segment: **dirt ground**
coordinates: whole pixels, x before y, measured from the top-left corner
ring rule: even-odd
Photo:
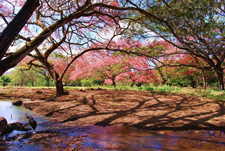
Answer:
[[[203,98],[198,98],[194,96],[162,94],[155,94],[145,91],[120,91],[114,90],[92,89],[83,90],[73,89],[69,89],[69,95],[65,95],[60,97],[55,97],[55,89],[42,89],[16,88],[0,88],[0,99],[9,98],[23,101],[23,106],[35,112],[48,117],[57,122],[62,122],[64,126],[71,126],[78,125],[82,126],[93,125],[103,126],[120,125],[130,127],[134,127],[152,130],[199,130],[203,129],[208,130],[225,130],[225,109],[224,102],[221,102]]]
[[[62,123],[53,129],[70,128],[76,126],[87,126],[91,125],[104,126],[118,126],[133,127],[150,130],[225,130],[225,109],[224,102],[184,95],[155,94],[145,91],[119,91],[113,90],[91,89],[83,90],[73,89],[69,89],[69,95],[65,95],[60,97],[55,97],[55,89],[48,88],[44,89],[14,88],[0,88],[0,99],[20,100],[23,101],[23,106],[39,114],[52,119],[52,121]],[[82,143],[86,136],[73,137],[73,138],[49,131],[44,131],[33,134],[27,133],[15,137],[14,139],[19,141],[16,146],[15,143],[13,149],[17,150],[18,148],[29,145],[36,145],[41,144],[48,148],[45,150],[83,150]],[[10,146],[11,148],[13,143],[2,141],[0,141],[0,150],[6,150]],[[29,138],[28,142],[21,143],[20,139]],[[93,148],[88,148],[87,150],[96,150]],[[62,142],[67,145],[62,146]],[[49,148],[49,146],[53,146],[55,148]],[[75,143],[76,148],[73,147]]]

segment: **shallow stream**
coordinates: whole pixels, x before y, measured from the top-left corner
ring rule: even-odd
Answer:
[[[224,132],[220,131],[150,131],[141,129],[133,128],[128,128],[121,126],[111,126],[107,127],[93,126],[89,126],[85,127],[79,127],[67,128],[63,127],[57,130],[55,129],[51,132],[57,132],[62,134],[62,136],[67,136],[68,138],[80,136],[85,136],[82,143],[82,147],[91,148],[102,150],[126,150],[130,151],[135,150],[135,151],[148,150],[158,151],[164,150],[168,151],[187,150],[207,150],[220,151],[225,150],[225,136]],[[40,133],[50,127],[58,123],[51,122],[48,118],[42,117],[34,113],[29,110],[22,107],[13,106],[11,101],[0,101],[0,116],[6,117],[8,123],[17,122],[28,123],[28,122],[25,116],[27,113],[32,115],[38,123],[36,130],[36,134]],[[53,144],[47,147],[40,143],[32,144],[24,143],[30,139],[28,137],[22,141],[11,140],[9,139],[3,143],[9,146],[4,150],[21,150],[25,151],[32,150],[52,150],[56,147]],[[13,136],[20,134],[32,133],[32,130],[24,132],[25,131],[14,131],[8,135],[8,138],[13,138]],[[67,143],[62,141],[61,146],[63,151],[63,146]],[[75,143],[74,148],[79,147]]]

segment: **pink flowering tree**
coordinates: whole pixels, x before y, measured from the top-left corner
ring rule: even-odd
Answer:
[[[39,1],[35,1],[27,0],[29,6],[25,5],[25,10],[30,10],[27,14],[23,12],[21,17],[19,17],[22,22],[18,22],[18,18],[14,17],[17,22],[10,26],[8,25],[7,14],[1,13],[1,18],[4,20],[6,27],[11,27],[1,34],[1,43],[3,44],[8,37],[3,35],[12,35],[7,33],[15,27],[19,30],[13,32],[14,36],[10,38],[11,42],[7,42],[7,46],[1,49],[1,60],[0,64],[1,70],[1,74],[5,71],[17,65],[23,58],[29,54],[34,59],[29,63],[35,65],[36,62],[33,60],[38,60],[40,64],[48,70],[56,85],[57,96],[60,96],[64,94],[62,83],[63,78],[72,63],[86,52],[98,49],[105,49],[107,45],[103,46],[100,44],[109,42],[117,35],[123,33],[123,27],[120,26],[119,21],[122,12],[128,10],[116,1],[94,1],[88,0],[72,1],[68,4],[61,0],[57,1],[49,0],[40,1],[40,8],[36,9],[39,4]],[[51,56],[57,51],[61,53],[70,60],[61,75],[58,74],[50,60]],[[5,55],[7,50],[14,40],[18,40],[19,44],[15,43],[18,47],[15,51],[10,51],[5,58]],[[14,7],[18,2],[13,0],[7,6],[12,4],[12,10],[17,10],[18,7]],[[108,38],[103,35],[107,32],[112,32],[112,34],[107,34]],[[20,28],[23,29],[19,35]],[[91,45],[95,45],[95,47],[90,48]],[[31,12],[35,12],[33,16]],[[11,11],[16,14],[16,11]],[[32,10],[28,7],[31,6]],[[19,25],[19,28],[15,25]]]
[[[145,83],[154,82],[158,81],[156,74],[155,74],[153,69],[150,68],[147,62],[148,60],[147,58],[135,56],[130,56],[126,54],[122,53],[105,51],[101,51],[96,52],[91,52],[87,53],[75,61],[75,66],[76,66],[71,75],[71,79],[74,80],[81,78],[87,78],[91,77],[96,79],[101,79],[102,83],[105,81],[105,84],[112,84],[114,87],[118,81],[127,82],[131,83],[132,87],[134,84],[141,83]]]
[[[146,83],[157,83],[159,81],[154,69],[151,68],[151,66],[149,66],[148,61],[149,61],[148,58],[144,57],[137,56],[135,57],[130,57],[128,61],[129,61],[129,71],[126,72],[120,76],[120,80],[122,81],[131,83],[131,86],[132,88],[135,83],[137,86],[141,86],[141,84]]]
[[[74,71],[73,77],[70,77],[74,80],[79,77],[80,78],[85,78],[85,76],[88,77],[88,76],[97,77],[102,80],[102,81],[106,79],[110,79],[114,87],[115,85],[116,87],[116,80],[119,75],[127,71],[128,67],[128,63],[126,57],[124,56],[118,55],[118,54],[105,51],[100,51],[102,52],[92,52],[87,54],[80,63],[78,68],[77,69],[81,72]]]
[[[103,76],[107,79],[109,79],[111,80],[114,87],[116,87],[116,83],[117,77],[123,73],[127,72],[128,70],[128,63],[126,58],[122,56],[108,55],[107,55],[103,58],[101,58],[101,60],[98,64],[98,65],[94,67],[95,69],[96,74],[99,74]]]
[[[68,5],[62,1],[46,1],[41,5],[45,5],[49,9],[41,8],[35,12],[36,17],[29,20],[28,25],[26,29],[26,34],[28,37],[21,36],[20,38],[27,42],[32,44],[31,49],[35,48],[35,52],[29,55],[34,59],[28,63],[35,66],[37,61],[44,67],[47,69],[55,83],[57,96],[60,96],[64,94],[63,83],[63,79],[71,77],[69,74],[72,70],[76,70],[76,65],[74,65],[74,68],[70,67],[73,63],[73,62],[86,53],[90,51],[99,50],[105,49],[115,36],[120,35],[126,28],[119,26],[119,19],[120,11],[118,11],[118,3],[111,1],[104,1],[104,3],[91,2],[90,0],[85,0],[87,1],[74,2],[72,6]],[[111,35],[104,36],[104,32],[109,32],[114,31]],[[32,29],[35,24],[37,30],[35,34]],[[57,58],[60,54],[64,58]],[[37,33],[40,30],[43,31],[39,34]],[[30,37],[35,37],[32,41]],[[47,18],[47,22],[43,18]],[[65,15],[69,13],[69,16]]]

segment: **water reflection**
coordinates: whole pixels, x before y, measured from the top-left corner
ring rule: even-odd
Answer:
[[[6,118],[9,124],[10,123],[19,121],[24,122],[26,121],[26,118],[24,116],[25,113],[30,111],[26,110],[26,111],[20,107],[16,106],[13,106],[11,101],[0,101],[0,116],[2,116]]]
[[[143,130],[139,130],[135,128],[115,127],[93,127],[88,131],[89,135],[86,140],[86,146],[102,149],[110,150],[114,149],[119,150],[184,150],[188,149],[195,150],[220,150],[225,148],[225,137],[224,133],[221,133],[215,130],[214,133],[219,133],[222,135],[211,135],[206,131],[164,131],[154,132]],[[101,133],[101,129],[105,129],[102,131]]]
[[[67,142],[70,141],[74,144],[76,144],[71,147],[78,148],[78,144],[73,143],[73,136],[84,136],[85,141],[83,142],[81,150],[89,150],[85,148],[92,148],[102,150],[125,150],[134,151],[150,150],[154,151],[163,150],[169,151],[178,150],[208,150],[219,151],[224,150],[225,146],[225,136],[224,132],[220,131],[151,131],[134,128],[129,128],[121,126],[111,126],[107,127],[93,126],[79,127],[67,128],[62,125],[59,129],[55,129],[51,128],[51,132],[56,132],[62,134],[60,137],[64,137],[67,139],[62,139],[61,148],[66,148]],[[5,117],[9,123],[14,122],[28,122],[25,116],[27,113],[32,115],[38,123],[37,130],[39,134],[43,131],[45,126],[51,126],[51,122],[44,118],[34,114],[30,111],[22,107],[17,107],[12,105],[11,101],[0,101],[0,115]],[[44,143],[28,144],[24,144],[25,140],[15,142],[19,148],[10,148],[7,150],[22,150],[26,151],[33,150],[57,150],[56,145],[49,140],[49,144]],[[9,135],[14,135],[20,133],[26,133],[28,136],[32,132],[21,132],[15,131]],[[10,145],[0,141],[1,142],[0,146],[5,145]]]
[[[23,107],[19,106],[14,106],[12,105],[12,101],[0,101],[0,117],[5,117],[8,123],[19,122],[24,123],[28,123],[28,119],[26,119],[26,114],[29,114],[33,116],[38,123],[37,129],[36,129],[37,131],[42,130],[44,125],[43,123],[48,122],[49,121],[45,118],[34,114],[29,110]],[[13,132],[9,134],[9,137],[18,134],[25,133],[25,132],[14,130]]]
[[[220,151],[225,148],[225,136],[223,132],[217,131],[150,131],[141,129],[133,128],[128,128],[121,126],[111,126],[107,127],[93,126],[89,126],[87,127],[75,127],[72,129],[61,129],[61,132],[66,134],[70,136],[87,136],[83,145],[84,147],[107,150],[138,150],[136,151],[143,150],[154,150],[152,151],[159,150],[209,150]],[[215,135],[209,134],[214,133]]]

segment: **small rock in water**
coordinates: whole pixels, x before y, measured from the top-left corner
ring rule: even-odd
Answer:
[[[11,103],[16,106],[21,106],[23,102],[19,100],[20,101],[15,101]]]

